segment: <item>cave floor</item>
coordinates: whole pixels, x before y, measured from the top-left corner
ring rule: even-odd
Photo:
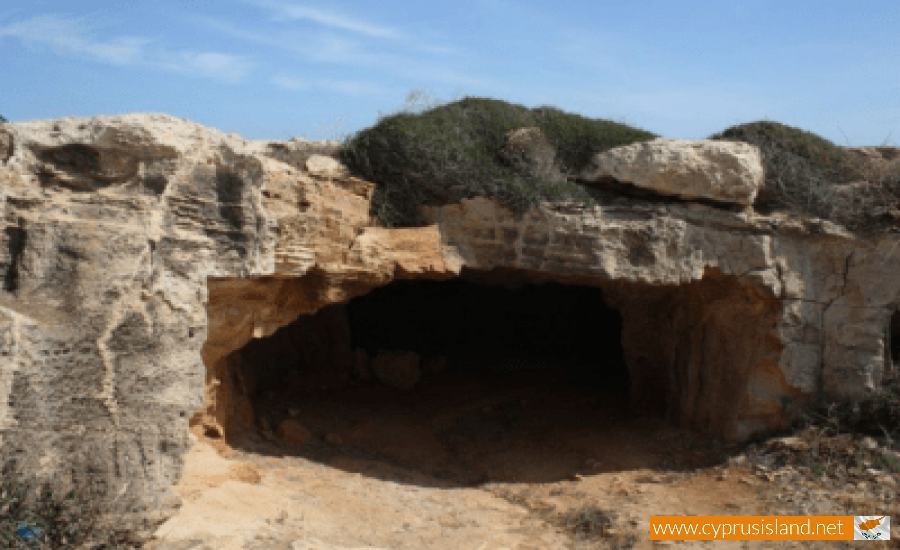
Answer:
[[[184,475],[174,490],[185,499],[178,514],[160,526],[148,548],[205,549],[516,549],[644,548],[709,546],[709,542],[649,541],[649,515],[852,515],[865,513],[858,506],[890,503],[897,490],[874,497],[860,492],[856,481],[826,492],[822,483],[783,469],[759,467],[740,447],[669,426],[659,419],[629,417],[622,396],[596,387],[529,374],[494,379],[468,374],[447,374],[424,381],[407,393],[375,383],[299,396],[287,388],[282,395],[270,394],[256,407],[267,412],[265,425],[274,426],[288,418],[309,432],[305,441],[288,442],[270,429],[263,428],[226,443],[195,431],[196,444],[186,457]],[[822,542],[717,541],[716,548],[824,547]]]

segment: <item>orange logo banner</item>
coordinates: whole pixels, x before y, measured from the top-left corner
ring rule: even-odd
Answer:
[[[854,540],[854,516],[650,516],[650,540]],[[866,525],[856,526],[857,530],[870,528]]]

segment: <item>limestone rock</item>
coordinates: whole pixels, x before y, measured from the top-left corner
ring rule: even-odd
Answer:
[[[411,389],[418,383],[421,374],[419,366],[420,357],[417,353],[410,351],[381,351],[372,359],[372,369],[377,379],[386,385],[400,389],[407,390]]]
[[[0,128],[0,163],[4,163],[13,155],[14,147],[14,137],[12,133],[4,129]]]
[[[330,157],[319,155],[312,155],[306,161],[306,168],[309,173],[317,176],[338,178],[350,176],[348,170],[338,161]]]
[[[889,359],[888,334],[900,335],[896,304],[900,303],[900,237],[888,234],[861,239],[837,226],[816,220],[731,211],[700,203],[649,204],[628,199],[590,209],[567,204],[540,203],[519,218],[498,203],[479,197],[421,210],[428,226],[396,229],[375,226],[369,216],[374,184],[341,172],[326,144],[251,141],[159,113],[3,124],[3,133],[14,137],[13,153],[0,164],[0,465],[41,481],[94,472],[107,483],[104,504],[111,524],[141,534],[151,511],[163,518],[174,511],[169,497],[191,443],[189,428],[226,438],[252,428],[258,414],[251,399],[257,382],[240,359],[260,338],[274,338],[285,352],[276,358],[286,373],[292,345],[305,347],[304,364],[321,380],[338,384],[351,375],[354,359],[342,313],[328,310],[397,279],[451,279],[466,269],[500,285],[553,282],[599,286],[623,318],[622,339],[633,404],[649,409],[663,403],[673,422],[738,441],[781,429],[818,400],[862,399],[878,392]],[[626,164],[622,174],[646,171],[665,193],[671,180],[680,196],[749,204],[762,177],[757,151],[719,142],[719,146],[645,145],[660,162]],[[420,376],[417,356],[374,369],[383,382],[411,388]],[[316,315],[300,334],[276,334],[300,315]],[[303,338],[327,338],[335,345],[314,345]],[[304,432],[287,424],[283,434]]]
[[[659,138],[653,140],[615,148],[596,155],[593,160],[594,166],[581,176],[586,181],[595,182],[603,178],[613,178],[653,192],[688,199],[706,199],[747,206],[751,205],[764,181],[764,170],[761,153],[757,147],[746,143],[710,140],[694,141]]]

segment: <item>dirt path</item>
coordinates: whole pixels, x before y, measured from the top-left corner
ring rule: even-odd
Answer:
[[[306,396],[270,396],[263,425],[277,426],[286,421],[302,428],[308,436],[291,439],[263,429],[232,445],[197,434],[197,443],[186,459],[186,471],[177,489],[186,499],[179,514],[160,527],[150,548],[173,549],[514,549],[646,548],[707,546],[711,543],[655,542],[648,540],[650,515],[789,515],[815,513],[826,515],[888,513],[896,494],[896,475],[874,470],[872,487],[852,476],[840,480],[814,479],[787,460],[775,460],[788,451],[776,444],[742,449],[669,427],[655,419],[628,418],[620,401],[595,389],[559,381],[527,379],[495,381],[457,376],[405,393],[376,385]],[[823,547],[823,543],[716,542],[716,548]]]

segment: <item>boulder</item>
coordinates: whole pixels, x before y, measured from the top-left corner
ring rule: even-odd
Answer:
[[[316,154],[309,157],[306,161],[306,168],[309,173],[316,176],[338,178],[347,177],[349,173],[346,167],[332,157]]]
[[[611,149],[594,156],[592,168],[582,174],[581,179],[588,182],[596,182],[611,178],[656,193],[687,199],[704,199],[746,206],[751,205],[764,181],[764,171],[762,155],[758,147],[746,143],[710,140],[693,141],[659,138],[654,140]]]
[[[410,351],[381,351],[372,361],[372,369],[377,379],[384,384],[396,388],[406,390],[412,389],[420,379],[420,357],[417,353]]]

